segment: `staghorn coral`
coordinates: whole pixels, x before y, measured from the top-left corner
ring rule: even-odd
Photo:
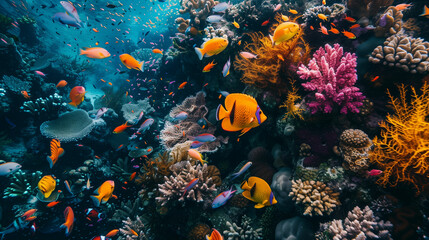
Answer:
[[[425,183],[429,181],[429,165],[427,159],[429,152],[429,140],[428,136],[429,130],[429,123],[427,117],[429,114],[429,86],[426,82],[421,88],[421,94],[418,94],[414,87],[410,87],[411,91],[411,100],[407,95],[406,87],[403,85],[399,85],[399,97],[397,98],[392,96],[388,90],[388,94],[394,113],[387,116],[386,120],[380,123],[381,132],[379,137],[373,138],[374,148],[370,153],[370,158],[371,162],[376,164],[383,172],[377,181],[377,183],[383,186],[396,186],[398,183],[403,182],[413,185],[419,195]]]
[[[119,240],[145,240],[149,239],[146,236],[144,229],[144,225],[139,216],[137,216],[135,221],[132,220],[128,217],[127,219],[122,221],[124,225],[123,227],[119,229],[120,233],[126,236],[120,236],[116,239]],[[137,234],[137,236],[133,234],[131,230],[135,231]]]
[[[334,220],[328,224],[322,225],[322,230],[324,227],[326,232],[327,231],[333,240],[362,239],[384,239],[388,240],[392,239],[390,236],[389,230],[391,230],[393,226],[390,222],[379,221],[375,218],[371,209],[367,205],[364,209],[360,209],[357,205],[352,211],[348,212],[347,218],[344,221],[340,220]]]
[[[34,188],[36,188],[39,181],[42,175],[42,172],[38,171],[31,173],[26,174],[22,171],[17,171],[10,179],[10,183],[8,187],[4,190],[3,197],[3,198],[7,198],[18,197],[22,198],[30,196],[33,192]]]
[[[91,119],[86,111],[79,109],[77,110],[60,115],[57,119],[51,121],[47,121],[41,124],[40,129],[42,135],[48,138],[54,138],[59,140],[62,142],[76,141],[77,140],[83,138],[89,134],[95,126],[100,125],[105,125],[105,121],[101,119]]]
[[[30,113],[36,116],[41,117],[47,117],[49,118],[58,117],[59,112],[64,111],[67,107],[67,103],[64,102],[61,96],[56,93],[55,94],[48,96],[50,97],[42,98],[37,98],[37,99],[24,102],[20,109],[24,112]]]
[[[195,24],[200,25],[201,21],[205,21],[211,10],[215,5],[219,3],[218,1],[210,0],[181,0],[180,4],[181,8],[179,11],[180,14],[190,13],[189,14]]]
[[[172,175],[168,177],[166,175],[164,178],[164,183],[158,185],[159,187],[160,196],[156,197],[156,200],[163,206],[167,204],[168,202],[176,200],[181,201],[185,201],[185,199],[198,202],[211,201],[212,199],[212,195],[216,190],[216,185],[214,184],[212,179],[209,175],[207,167],[207,164],[202,165],[192,166],[189,161],[184,161],[175,164],[170,167],[171,172],[172,170]],[[198,182],[191,190],[187,191],[185,195],[183,195],[184,190],[188,183],[195,178],[198,178]]]
[[[250,33],[251,42],[244,47],[244,50],[258,56],[254,59],[245,58],[240,55],[237,55],[234,62],[234,66],[239,70],[244,72],[241,79],[244,83],[254,85],[259,88],[269,89],[278,93],[283,93],[288,90],[287,86],[288,82],[284,80],[295,72],[294,66],[302,62],[306,62],[309,56],[310,50],[308,45],[303,38],[303,31],[301,27],[299,32],[291,39],[280,44],[273,46],[271,39],[268,37],[264,37],[263,33]],[[274,30],[277,25],[276,24],[272,27],[274,32]]]
[[[251,218],[250,218],[245,215],[243,215],[240,226],[235,223],[232,223],[228,221],[226,223],[228,229],[223,231],[224,236],[226,240],[255,240],[262,239],[262,233],[263,229],[262,228],[258,228],[256,229],[252,227],[251,222],[252,222]]]
[[[349,129],[342,132],[340,137],[339,144],[339,149],[344,160],[343,167],[348,170],[361,173],[368,169],[369,165],[369,151],[373,145],[371,140],[366,133],[358,129]]]
[[[370,18],[373,17],[379,12],[380,8],[387,7],[393,4],[394,0],[348,0],[347,4],[347,8],[351,10],[352,12],[352,16],[359,17],[357,18],[366,17]]]
[[[375,35],[375,36],[380,37],[387,37],[398,33],[401,31],[403,23],[402,20],[403,16],[402,11],[399,11],[393,6],[388,7],[385,12],[381,15],[376,24],[377,27],[374,29]]]
[[[303,204],[305,209],[303,214],[311,216],[315,213],[316,215],[323,216],[324,214],[328,215],[332,212],[334,208],[340,204],[338,199],[339,193],[335,193],[328,187],[324,183],[317,181],[303,181],[301,179],[297,180],[292,180],[292,190],[289,194],[296,203]]]
[[[286,108],[286,112],[283,118],[285,120],[289,118],[304,120],[304,118],[302,114],[304,111],[300,104],[295,103],[301,99],[301,96],[298,95],[298,89],[294,86],[295,81],[291,81],[291,90],[288,91],[287,99],[286,100],[283,104],[284,105],[280,105],[280,108]]]
[[[303,65],[299,66],[299,71],[297,72],[301,79],[306,80],[310,79],[310,81],[302,84],[305,90],[315,92],[310,95],[306,105],[310,108],[312,115],[318,112],[331,113],[336,106],[340,107],[340,113],[343,114],[350,112],[359,113],[358,107],[362,106],[362,102],[365,98],[356,86],[354,86],[357,80],[356,68],[357,64],[357,58],[355,54],[343,53],[343,49],[338,43],[332,47],[327,43],[324,48],[319,48],[314,54],[307,67]]]
[[[429,72],[429,42],[425,42],[423,38],[415,38],[400,34],[398,35],[393,35],[386,39],[383,46],[379,46],[374,49],[370,57],[369,56],[369,61],[376,64],[381,63],[388,66],[392,67],[396,67],[413,74],[418,73],[425,74]]]
[[[123,105],[121,109],[123,116],[128,123],[132,124],[136,124],[138,120],[139,116],[142,111],[145,116],[155,111],[155,109],[151,106],[149,102],[149,98],[145,98],[144,100],[139,100],[138,99],[137,104],[128,103]]]
[[[25,81],[22,80],[13,76],[8,76],[4,75],[2,81],[0,81],[5,88],[15,93],[19,94],[22,92],[20,91],[25,91],[29,92],[31,87],[31,82]]]

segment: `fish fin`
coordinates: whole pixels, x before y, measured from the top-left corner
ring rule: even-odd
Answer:
[[[195,51],[198,56],[199,60],[202,60],[204,55],[203,49],[195,47]]]
[[[222,129],[224,129],[226,131],[232,131],[230,132],[238,131],[242,130],[242,128],[231,125],[230,121],[226,120],[222,121],[222,125],[221,123]]]
[[[50,168],[52,168],[56,161],[54,162],[50,156],[47,156],[47,160],[49,164]]]
[[[252,129],[251,126],[250,128],[246,128],[242,129],[241,134],[240,133],[239,137],[243,135]]]
[[[266,206],[264,205],[259,203],[255,205],[254,208],[261,209],[259,208],[263,208]]]
[[[100,205],[101,200],[100,195],[93,195],[89,197],[92,199],[95,206],[99,207]]]
[[[85,54],[85,50],[81,49],[80,50],[80,55],[84,55]]]
[[[218,121],[223,119],[227,117],[229,117],[230,113],[227,111],[226,110],[220,103],[217,109],[216,116],[216,120]]]
[[[249,190],[250,188],[247,181],[243,181],[240,186],[241,189],[245,190]]]
[[[65,152],[63,148],[59,148],[58,151],[58,157],[61,157]]]
[[[144,61],[141,61],[139,64],[139,70],[143,72],[144,70]]]
[[[77,107],[77,104],[73,102],[69,102],[71,103],[67,103],[72,106]]]
[[[272,35],[269,35],[269,37],[272,43],[272,45],[275,45],[275,43]]]
[[[253,199],[250,195],[249,191],[244,191],[243,193],[242,191],[242,196],[249,200],[253,201]]]
[[[236,101],[235,100],[230,111],[230,115],[229,117],[231,126],[233,126],[234,122],[235,112]]]
[[[70,233],[69,228],[66,224],[66,223],[63,224],[59,227],[61,228],[65,228],[65,233],[67,237]]]
[[[268,200],[264,200],[262,203],[264,206],[270,202]]]
[[[212,237],[207,234],[205,238],[207,240],[212,240]]]

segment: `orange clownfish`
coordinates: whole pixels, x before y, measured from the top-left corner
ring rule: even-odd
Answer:
[[[70,92],[69,97],[71,101],[69,104],[76,107],[83,102],[85,94],[85,88],[81,86],[75,86]]]
[[[121,133],[126,129],[132,126],[133,125],[128,125],[128,122],[126,122],[126,123],[119,126],[114,129],[113,133],[117,134],[120,133]]]
[[[60,141],[56,139],[52,139],[50,145],[51,152],[51,156],[47,156],[47,160],[49,163],[50,168],[52,168],[54,166],[60,156],[61,157],[64,153],[64,149],[60,147]]]

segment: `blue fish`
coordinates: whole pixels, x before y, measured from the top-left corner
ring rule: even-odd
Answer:
[[[239,170],[240,171],[231,175],[232,179],[230,180],[232,180],[243,174],[247,169],[249,169],[252,164],[252,162],[248,161],[250,162],[248,162]]]
[[[188,190],[189,191],[191,189],[198,183],[199,179],[198,178],[194,178],[196,179],[191,180],[185,188],[184,190],[185,190],[182,196],[182,199]]]
[[[60,13],[56,13],[52,18],[52,19],[54,22],[57,21],[61,23],[62,24],[78,28],[80,28],[82,27],[77,20],[73,17],[62,12],[58,12]]]
[[[230,65],[231,67],[230,57],[227,62],[225,64],[222,71],[223,77],[227,77],[225,76],[229,75]]]
[[[204,134],[201,134],[195,137],[191,137],[193,141],[206,142],[212,142],[216,140],[216,137],[214,135],[206,133],[202,133]]]
[[[231,189],[227,191],[225,191],[221,193],[214,199],[212,204],[212,208],[218,208],[224,205],[233,195],[236,191],[237,190],[232,191],[232,186]]]

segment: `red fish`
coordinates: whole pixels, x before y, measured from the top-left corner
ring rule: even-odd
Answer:
[[[70,92],[70,93],[69,97],[71,101],[69,104],[76,107],[83,102],[85,94],[85,88],[81,86],[75,86]]]
[[[47,207],[50,208],[55,206],[59,204],[61,202],[59,201],[55,201],[53,202],[49,202],[51,203],[47,204]]]
[[[373,170],[367,171],[367,174],[369,177],[381,175],[380,174],[384,171],[376,169],[371,169]]]
[[[56,86],[57,88],[61,88],[66,86],[67,85],[67,81],[63,80],[60,80]]]
[[[133,125],[128,125],[127,121],[126,123],[119,126],[114,129],[113,133],[117,134],[120,133],[121,133],[126,129],[132,126]]]
[[[355,23],[356,21],[354,18],[346,16],[344,19],[345,20],[351,22],[351,23]]]
[[[183,89],[187,83],[188,82],[184,82],[180,84],[178,88],[179,89]]]
[[[265,21],[261,24],[261,26],[265,26],[271,21],[267,20]]]

